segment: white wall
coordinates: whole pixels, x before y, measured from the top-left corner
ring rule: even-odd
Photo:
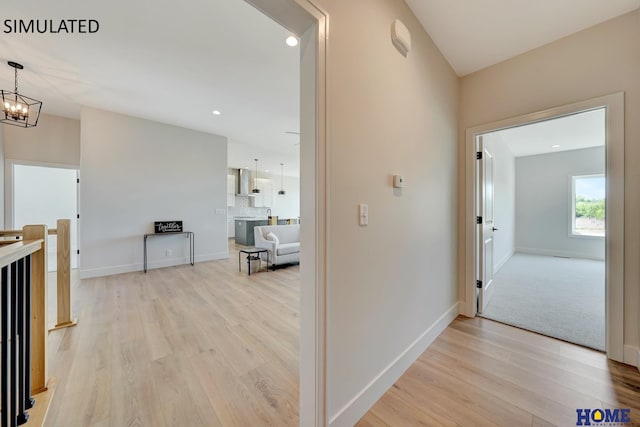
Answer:
[[[458,78],[403,0],[320,0],[330,17],[328,76],[328,131],[329,205],[327,314],[328,376],[328,409],[332,426],[352,426],[411,364],[457,313],[456,268],[456,146],[458,111]],[[391,24],[398,18],[403,21],[412,34],[412,49],[406,58],[396,51],[390,37]],[[369,226],[358,226],[358,203],[369,204]],[[400,191],[392,188],[392,174],[404,174],[407,186]]]
[[[640,339],[640,230],[640,222],[635,220],[640,207],[640,194],[637,190],[640,180],[640,168],[633,167],[640,159],[640,114],[640,15],[640,9],[482,70],[461,79],[460,144],[458,167],[460,172],[459,191],[460,216],[459,269],[463,272],[466,264],[464,248],[466,182],[465,155],[465,130],[470,127],[547,109],[621,91],[625,92],[625,152],[626,162],[625,175],[624,308],[624,342],[630,353],[638,350]],[[465,299],[463,275],[459,281],[459,297]]]
[[[270,178],[272,182],[273,199],[272,208],[272,215],[285,219],[290,218],[298,218],[300,215],[300,179],[297,177],[293,177],[285,176],[283,180],[284,184],[285,195],[277,195],[281,187],[281,179],[279,175],[272,174]]]
[[[262,176],[264,170],[269,170],[273,173],[277,172],[279,177],[280,168],[280,164],[284,162],[284,174],[287,176],[300,176],[300,156],[299,135],[283,134],[284,141],[288,143],[288,148],[284,151],[282,147],[275,147],[260,145],[252,145],[228,138],[228,167],[237,169],[247,167],[253,172],[255,166],[254,159],[258,157],[260,175]],[[295,129],[288,129],[292,131]]]
[[[80,166],[80,121],[78,120],[45,114],[41,114],[37,127],[27,129],[14,126],[3,126],[5,137],[5,155],[6,159],[42,163],[53,163],[63,165]]]
[[[572,191],[571,176],[605,174],[605,146],[585,149],[521,157],[516,159],[516,213],[517,217],[516,234],[516,250],[520,252],[547,255],[600,260],[604,260],[605,250],[605,242],[603,237],[571,237],[571,223],[570,223]]]
[[[80,198],[80,274],[82,278],[142,270],[143,260],[143,234],[153,232],[153,220],[183,220],[185,229],[194,232],[196,262],[227,257],[226,191],[227,167],[226,138],[136,118],[90,108],[83,108],[81,115],[81,142],[82,148]],[[179,264],[185,262],[189,254],[186,239],[180,236],[152,238],[149,242],[149,267]],[[167,250],[172,250],[172,256],[164,256]],[[216,215],[216,209],[222,209],[222,214]]]
[[[515,184],[516,180],[515,171],[515,159],[499,132],[483,135],[483,143],[489,148],[493,155],[494,199],[494,226],[499,229],[494,233],[494,275],[511,257],[515,251],[516,217]]]
[[[11,167],[12,163],[43,164],[53,166],[74,167],[78,168],[80,164],[80,121],[78,120],[45,114],[41,114],[37,127],[27,129],[14,126],[4,125],[0,130],[0,141],[4,140],[0,169],[0,179],[4,182],[0,187],[3,193],[1,199],[4,206],[1,212],[2,218],[0,224],[4,224],[5,228],[12,228],[12,206],[10,198],[12,194]]]

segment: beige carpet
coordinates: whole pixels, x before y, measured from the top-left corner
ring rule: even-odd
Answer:
[[[508,261],[494,277],[495,290],[492,298],[482,316],[491,319],[602,351],[605,351],[605,262],[601,261],[552,257],[517,253]]]

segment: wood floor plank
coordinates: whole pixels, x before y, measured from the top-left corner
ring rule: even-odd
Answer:
[[[496,378],[516,384],[527,384],[527,389],[539,396],[544,396],[560,405],[570,408],[580,407],[582,405],[593,407],[600,403],[598,399],[579,390],[571,389],[565,383],[557,381],[555,377],[549,375],[545,375],[543,370],[530,370],[521,361],[506,362],[497,358],[492,355],[468,348],[465,344],[459,343],[457,336],[452,338],[451,334],[447,334],[433,347],[439,351],[455,358],[460,362],[493,373]]]
[[[260,396],[260,400],[263,405],[268,405],[278,416],[281,422],[277,425],[289,425],[293,426],[299,424],[298,409],[299,397],[298,399],[299,387],[295,384],[288,382],[287,377],[282,377],[280,372],[272,368],[269,364],[265,364],[249,372],[241,378],[246,387],[257,396]]]
[[[556,427],[556,425],[548,422],[545,420],[541,418],[534,416],[533,419],[532,427]]]
[[[546,357],[553,355],[561,356],[594,367],[606,368],[607,363],[601,352],[596,351],[573,344],[573,345],[560,340],[553,339],[549,342],[549,337],[506,325],[498,322],[492,321],[479,317],[468,319],[468,322],[457,322],[452,324],[452,328],[463,330],[472,334],[477,333],[481,336],[489,336],[495,339],[509,340],[513,348],[523,347],[534,354]]]
[[[432,405],[416,404],[406,397],[406,392],[401,390],[394,386],[385,395],[385,399],[379,401],[366,416],[355,425],[358,427],[364,427],[368,425],[381,426],[431,426],[454,427],[461,425],[453,420],[451,414],[440,412],[447,412],[437,405]]]
[[[72,311],[81,320],[78,326],[52,332],[49,337],[51,375],[59,379],[45,427],[89,427],[242,426],[294,426],[299,424],[299,266],[293,266],[249,275],[237,271],[237,248],[232,243],[230,259],[161,269],[72,282]],[[433,426],[532,426],[541,427],[575,425],[575,407],[631,407],[633,421],[640,425],[640,373],[630,367],[609,361],[600,353],[486,320],[458,318],[356,425],[360,427]]]
[[[392,427],[380,418],[376,412],[370,412],[366,418],[359,421],[356,425],[358,427]]]
[[[359,426],[375,425],[381,421],[389,425],[425,425],[424,408],[435,408],[431,402],[436,395],[436,402],[449,414],[464,414],[453,419],[457,424],[473,426],[491,423],[495,425],[548,427],[576,425],[576,408],[631,408],[632,425],[640,425],[640,383],[640,372],[635,368],[609,361],[602,353],[480,318],[469,319],[460,317],[453,322],[418,359],[414,364],[359,422]],[[399,391],[403,402],[403,410],[400,414],[388,409],[400,405],[397,401]],[[465,407],[477,409],[474,416],[465,411]],[[601,397],[615,398],[609,402]],[[510,413],[499,412],[506,410],[514,411]]]
[[[531,423],[532,417],[530,413],[515,405],[492,394],[486,393],[484,389],[465,382],[442,371],[429,369],[420,359],[411,369],[415,368],[415,372],[406,372],[417,380],[416,381],[432,383],[435,388],[434,393],[444,393],[459,404],[468,408],[490,422],[499,425],[527,425]],[[428,399],[428,395],[422,398]]]
[[[213,426],[218,426],[222,425],[210,404],[200,383],[189,380],[189,376],[182,374],[192,369],[188,354],[174,353],[163,358],[155,360],[151,364],[150,374],[154,377],[160,401],[164,402],[162,406],[163,425]]]
[[[227,426],[278,425],[273,421],[279,418],[265,405],[261,396],[257,396],[236,375],[225,366],[226,361],[220,359],[215,350],[192,356],[191,361],[193,369],[198,373],[199,380],[215,411],[222,424]]]
[[[594,369],[589,365],[576,366],[581,364],[567,358],[549,357],[541,357],[537,355],[532,355],[530,351],[520,351],[521,346],[511,344],[501,344],[499,340],[493,339],[489,343],[481,338],[468,335],[457,329],[453,329],[442,340],[449,342],[459,342],[464,339],[463,345],[474,353],[479,353],[493,358],[501,362],[520,367],[533,374],[543,376],[547,379],[571,388],[577,392],[588,390],[590,394],[598,399],[608,399],[615,395],[614,385],[608,371],[601,369]]]
[[[227,426],[298,425],[298,400],[299,268],[295,266],[249,275],[237,271],[237,248],[231,244],[231,259],[154,270],[79,281],[75,279],[72,291],[74,314],[81,318],[78,326],[51,332],[50,337],[50,373],[60,379],[46,423],[46,427],[105,426]]]

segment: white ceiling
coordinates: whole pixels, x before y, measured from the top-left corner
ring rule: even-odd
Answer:
[[[640,0],[405,0],[458,75],[463,76],[559,39],[566,36],[636,9],[640,7]]]
[[[182,2],[156,0],[152,6],[144,0],[114,0],[106,2],[32,0],[27,2],[3,2],[3,19],[70,19],[79,17],[100,20],[100,31],[93,35],[29,34],[2,34],[0,41],[0,87],[12,89],[13,70],[5,64],[8,59],[20,62],[26,67],[20,74],[20,92],[44,101],[44,113],[78,118],[81,104],[229,137],[229,167],[253,166],[253,158],[260,158],[260,170],[280,171],[280,163],[285,163],[285,175],[299,175],[299,137],[285,132],[299,130],[299,49],[286,46],[287,31],[241,0],[190,0]],[[640,0],[540,0],[533,2],[518,0],[406,0],[457,72],[464,75],[568,34],[639,7]],[[223,112],[220,117],[210,114],[215,108]]]
[[[242,0],[205,0],[173,1],[113,0],[106,2],[32,0],[27,2],[2,2],[3,19],[98,19],[101,31],[92,35],[30,34],[2,34],[0,41],[0,87],[13,90],[13,69],[6,65],[7,60],[19,61],[26,67],[19,75],[19,92],[43,101],[43,112],[79,119],[80,106],[85,105],[229,137],[232,141],[229,146],[229,152],[251,153],[247,162],[256,157],[266,158],[260,167],[280,170],[280,162],[286,162],[286,175],[298,175],[298,136],[284,133],[299,130],[299,47],[287,47],[284,39],[291,34]],[[213,109],[221,110],[222,116],[213,116]],[[267,165],[266,154],[276,160]]]
[[[532,124],[507,129],[490,133],[504,142],[515,157],[529,156],[553,152],[573,150],[605,145],[605,122],[606,114],[604,108],[555,119],[548,120]]]

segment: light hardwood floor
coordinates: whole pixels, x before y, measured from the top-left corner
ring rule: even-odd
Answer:
[[[118,426],[229,426],[298,425],[299,266],[294,266],[247,276],[245,262],[242,273],[238,272],[237,250],[231,245],[231,257],[226,260],[160,269],[81,281],[73,289],[74,310],[81,322],[76,327],[52,332],[49,337],[50,375],[58,378],[58,384],[45,426]]]
[[[237,251],[232,244],[230,259],[169,268],[81,281],[73,285],[73,307],[80,320],[79,326],[50,333],[50,374],[59,380],[46,427],[119,426],[298,426],[298,394],[299,268],[295,266],[248,276],[237,271]],[[640,373],[631,368],[607,361],[603,354],[483,319],[457,319],[361,420],[357,426],[539,426],[575,426],[575,408],[630,407],[634,422],[640,423]]]
[[[630,408],[633,425],[640,425],[640,374],[637,369],[613,362],[609,362],[602,353],[481,318],[457,318],[358,423],[357,427],[393,426],[576,426],[576,408]]]

